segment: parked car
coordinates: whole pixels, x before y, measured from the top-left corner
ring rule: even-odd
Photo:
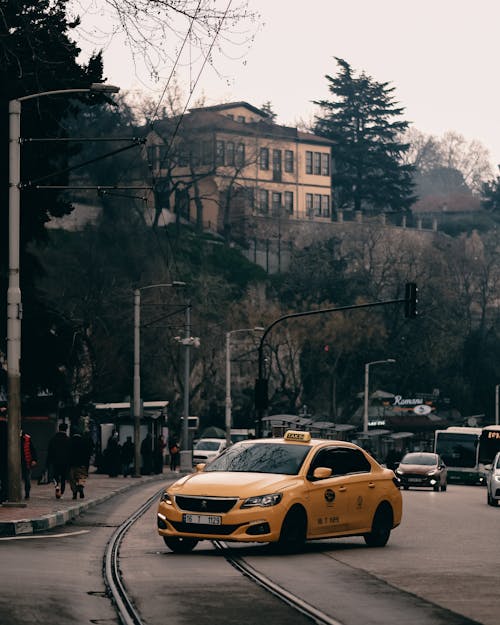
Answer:
[[[361,448],[349,442],[312,438],[308,431],[287,431],[283,438],[248,439],[234,444],[205,466],[198,465],[197,471],[167,486],[161,497],[157,514],[158,532],[172,551],[182,553],[190,552],[200,540],[217,540],[244,542],[273,543],[283,552],[299,550],[307,540],[345,536],[362,536],[369,547],[383,547],[388,541],[391,531],[401,523],[402,497],[393,472],[383,467]]]
[[[404,455],[401,461],[395,471],[396,476],[401,486],[406,490],[412,487],[432,487],[434,491],[446,491],[447,487],[447,468],[439,454],[428,452],[411,452]]]
[[[488,505],[493,506],[498,506],[500,499],[500,452],[498,452],[495,457],[491,465],[486,472],[487,500]]]
[[[192,457],[193,467],[200,463],[207,463],[222,452],[227,447],[226,439],[216,438],[201,438],[195,445],[193,449],[193,455]]]

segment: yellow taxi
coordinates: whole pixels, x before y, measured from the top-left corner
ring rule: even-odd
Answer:
[[[402,496],[393,471],[382,467],[363,449],[350,442],[312,438],[309,432],[288,430],[282,438],[250,439],[234,444],[206,465],[197,465],[196,471],[169,485],[160,498],[157,514],[157,530],[172,551],[182,553],[190,552],[200,540],[216,540],[246,542],[273,543],[283,552],[298,551],[307,540],[347,536],[363,536],[367,546],[382,547],[387,543],[391,530],[400,524],[402,515]]]

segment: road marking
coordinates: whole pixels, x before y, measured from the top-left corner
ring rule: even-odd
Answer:
[[[18,540],[31,539],[56,538],[73,536],[91,532],[88,530],[79,530],[79,531],[57,534],[35,535],[23,535],[8,537],[0,537],[0,541]]]

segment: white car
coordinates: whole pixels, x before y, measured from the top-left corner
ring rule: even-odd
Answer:
[[[201,463],[207,463],[222,452],[226,448],[227,444],[225,439],[217,438],[202,438],[194,445],[192,460],[194,466]]]
[[[495,506],[499,506],[500,496],[500,452],[498,452],[495,457],[491,465],[486,472],[487,500],[488,505]]]

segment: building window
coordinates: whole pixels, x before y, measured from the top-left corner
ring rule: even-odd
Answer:
[[[314,194],[313,201],[313,212],[314,216],[321,216],[321,195],[319,194]]]
[[[281,181],[282,177],[282,151],[277,149],[273,150],[273,181]]]
[[[216,143],[216,166],[224,166],[225,162],[225,145],[224,141],[217,140]]]
[[[235,165],[238,167],[242,167],[244,165],[245,161],[245,147],[243,143],[238,143],[236,147],[235,161]]]
[[[326,176],[330,175],[330,155],[327,153],[321,153],[321,174]]]
[[[305,197],[306,201],[306,215],[310,217],[313,215],[313,194],[309,193],[306,193]]]
[[[269,194],[268,190],[264,189],[260,189],[259,192],[259,209],[261,213],[266,213],[266,215],[269,211]]]
[[[329,217],[330,215],[330,196],[328,195],[322,195],[321,198],[321,215],[324,217]]]
[[[278,214],[280,213],[282,205],[282,193],[278,192],[272,192],[272,207],[273,213]]]
[[[317,152],[313,152],[313,174],[316,175],[320,175],[321,173],[321,153]]]
[[[245,116],[238,115],[240,116],[237,117],[237,121],[241,123],[245,123]]]
[[[312,156],[313,153],[310,151],[306,151],[306,174],[311,174],[313,173]]]
[[[233,120],[234,120],[234,114],[227,114],[227,117]]]
[[[269,168],[269,149],[267,148],[261,148],[260,151],[260,169],[264,170],[268,170]]]
[[[294,169],[294,154],[292,150],[285,150],[285,172],[289,173],[293,173]]]
[[[284,196],[284,204],[285,212],[288,214],[293,214],[293,192],[287,191],[285,191]]]
[[[159,168],[158,146],[156,145],[149,145],[147,151],[148,157],[148,161],[149,165],[154,172]]]
[[[205,165],[210,165],[212,162],[212,143],[209,141],[203,141],[202,144],[202,164]]]
[[[230,166],[234,166],[235,162],[235,147],[234,142],[230,141],[229,140],[226,144],[226,152],[225,159],[226,165]]]

